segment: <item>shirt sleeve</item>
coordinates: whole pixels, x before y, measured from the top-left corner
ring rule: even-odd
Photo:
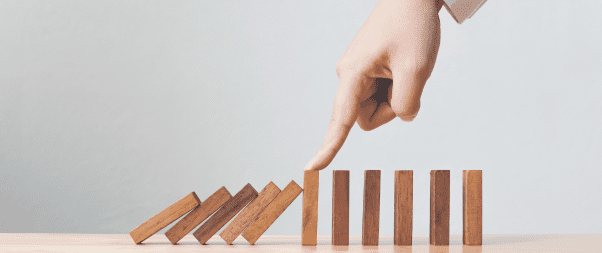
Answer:
[[[476,11],[488,0],[444,0],[444,4],[446,8],[451,15],[458,24],[463,23],[467,19],[473,16]]]

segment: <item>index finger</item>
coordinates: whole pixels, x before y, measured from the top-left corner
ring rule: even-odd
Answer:
[[[363,82],[369,81],[361,75],[346,75],[339,78],[339,86],[335,96],[332,115],[325,138],[321,146],[313,160],[313,164],[306,168],[306,170],[319,170],[323,169],[329,165],[343,145],[347,137],[357,118],[360,105],[360,96]]]

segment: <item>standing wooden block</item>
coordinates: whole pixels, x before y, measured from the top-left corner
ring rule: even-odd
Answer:
[[[366,170],[365,173],[363,209],[362,239],[362,245],[369,246],[374,246],[378,245],[379,235],[379,225],[380,203],[380,186],[381,170]]]
[[[464,170],[463,173],[463,244],[470,245],[482,245],[482,170]]]
[[[252,222],[256,220],[259,215],[274,199],[281,191],[273,182],[270,182],[259,194],[246,208],[242,210],[240,214],[236,216],[232,222],[219,234],[228,244],[232,244],[232,243]]]
[[[194,191],[183,198],[179,200],[162,211],[154,216],[131,231],[130,235],[136,244],[138,244],[159,231],[193,209],[200,205],[201,202]]]
[[[431,176],[431,189],[430,206],[431,210],[430,217],[430,244],[435,245],[449,245],[449,230],[450,208],[450,170],[432,170],[430,174]]]
[[[395,173],[395,183],[394,216],[394,245],[412,245],[413,199],[413,171],[409,170],[397,170]]]
[[[277,196],[259,216],[243,233],[242,235],[250,244],[254,244],[259,238],[273,223],[299,195],[303,190],[298,184],[293,181],[291,181]]]
[[[349,245],[349,186],[350,174],[348,170],[333,170],[333,185],[332,208],[332,245]]]
[[[304,171],[303,203],[302,212],[302,245],[312,246],[317,244],[317,231],[318,209],[319,178],[319,170]]]
[[[210,216],[232,197],[228,190],[224,187],[222,187],[214,193],[201,204],[200,206],[189,213],[182,219],[172,227],[165,233],[166,236],[172,244],[176,244],[180,240],[187,234],[200,224],[206,219]]]
[[[256,198],[258,194],[251,184],[248,184],[242,189],[233,197],[229,200],[208,220],[198,229],[192,235],[202,244],[204,244],[241,210],[251,201]]]

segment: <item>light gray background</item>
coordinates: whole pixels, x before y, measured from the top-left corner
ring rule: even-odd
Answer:
[[[224,185],[234,194],[249,182],[259,191],[271,180],[282,189],[292,179],[302,185],[302,169],[322,142],[330,116],[338,80],[334,66],[377,2],[356,0],[301,2],[300,1],[0,1],[0,232],[71,233],[125,233],[193,190],[203,199]],[[354,126],[345,145],[330,166],[321,173],[318,234],[330,234],[332,169],[351,170],[350,234],[361,234],[363,170],[382,169],[380,234],[393,234],[393,170],[414,170],[414,234],[429,234],[429,170],[451,170],[451,234],[462,234],[461,170],[483,169],[483,234],[562,233],[602,233],[601,205],[602,145],[602,21],[600,1],[491,0],[462,25],[456,24],[445,9],[441,9],[442,39],[436,67],[424,90],[421,111],[415,121],[407,124],[398,119],[369,133]],[[301,234],[301,198],[297,199],[265,234]]]

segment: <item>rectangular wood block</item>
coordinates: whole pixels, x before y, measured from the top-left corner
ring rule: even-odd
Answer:
[[[298,184],[293,181],[291,181],[277,196],[259,216],[243,233],[242,235],[250,244],[254,244],[260,237],[273,223],[299,195],[303,190]]]
[[[394,197],[394,245],[412,245],[413,205],[413,171],[409,170],[396,170],[394,177],[395,192]]]
[[[194,191],[171,205],[162,211],[140,225],[131,231],[130,230],[130,235],[136,244],[140,243],[159,231],[201,204],[201,202]]]
[[[318,209],[319,178],[319,170],[312,170],[310,171],[304,171],[303,203],[302,212],[302,245],[313,246],[317,244],[317,231]]]
[[[166,236],[172,244],[175,244],[210,216],[232,197],[228,190],[224,187],[222,187],[214,193],[208,198],[198,207],[189,213],[182,219],[169,229],[165,234]]]
[[[333,185],[332,208],[332,245],[349,245],[349,192],[350,172],[347,170],[333,170]]]
[[[229,200],[212,216],[193,233],[193,236],[203,245],[229,221],[250,202],[257,197],[258,194],[251,184],[248,184],[240,190],[236,195]]]
[[[482,170],[464,170],[463,173],[463,244],[470,245],[482,245]]]
[[[449,245],[449,230],[450,208],[450,170],[433,170],[430,172],[431,178],[430,217],[430,233],[429,240],[431,245]]]
[[[380,188],[381,170],[366,170],[365,173],[364,190],[363,211],[362,234],[362,245],[367,246],[374,246],[378,245],[379,235],[379,226],[380,204]]]
[[[220,237],[226,241],[226,243],[231,244],[252,222],[256,220],[259,215],[274,199],[281,191],[273,182],[270,182],[247,207],[240,212],[224,230],[220,233]]]

